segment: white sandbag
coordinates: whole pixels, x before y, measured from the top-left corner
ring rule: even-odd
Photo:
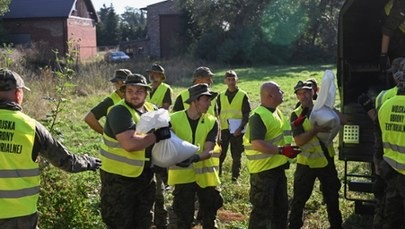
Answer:
[[[333,109],[329,107],[325,106],[315,111],[312,111],[310,117],[310,121],[313,126],[316,122],[316,124],[322,127],[328,127],[332,129],[328,132],[321,132],[317,133],[317,137],[328,147],[333,143],[333,139],[335,138],[338,133],[340,129],[340,121],[339,117]]]
[[[136,132],[139,133],[147,133],[151,130],[169,126],[170,117],[169,112],[165,109],[160,108],[160,109],[142,114],[139,121],[136,125]]]
[[[340,120],[338,115],[333,109],[335,101],[336,91],[335,81],[335,77],[332,71],[326,70],[323,77],[322,82],[321,89],[318,97],[310,115],[309,120],[313,127],[315,123],[322,127],[327,127],[331,128],[331,131],[326,133],[318,133],[317,136],[326,146],[330,146],[338,133],[340,128]]]
[[[169,139],[163,140],[155,144],[152,150],[152,163],[158,166],[163,167],[168,167],[174,165],[187,159],[197,152],[200,148],[188,142],[181,139],[172,132],[171,133],[171,138]]]

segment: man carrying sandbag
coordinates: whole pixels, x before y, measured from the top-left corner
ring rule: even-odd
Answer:
[[[100,150],[102,162],[100,174],[102,187],[101,192],[101,212],[103,221],[107,226],[107,228],[126,228],[149,229],[152,225],[152,215],[151,211],[155,197],[155,183],[153,179],[153,173],[151,165],[151,147],[154,143],[171,137],[169,127],[162,128],[148,134],[135,134],[137,125],[141,115],[149,111],[155,110],[155,106],[145,101],[151,88],[147,83],[145,77],[139,74],[130,74],[125,81],[125,99],[113,106],[107,115],[103,136],[103,143]]]
[[[168,184],[175,187],[174,191],[173,208],[177,218],[177,229],[188,229],[192,227],[195,207],[195,196],[198,195],[199,207],[201,214],[203,228],[217,228],[216,221],[217,210],[222,206],[223,200],[218,188],[220,181],[215,165],[211,156],[216,142],[218,130],[218,124],[215,117],[207,113],[211,104],[211,100],[216,97],[216,93],[210,91],[207,84],[196,84],[188,89],[189,97],[185,102],[189,104],[189,109],[176,112],[171,115],[171,121],[172,129],[177,136],[182,139],[200,147],[199,151],[186,160],[174,166],[169,167]]]
[[[297,157],[297,165],[294,177],[294,182],[293,199],[291,205],[291,210],[289,220],[289,229],[302,228],[303,224],[302,216],[306,201],[310,198],[312,192],[315,179],[318,178],[322,186],[321,190],[325,201],[327,205],[328,216],[330,224],[330,228],[341,228],[342,220],[341,213],[339,209],[338,192],[340,188],[340,184],[334,162],[334,154],[333,143],[328,147],[316,137],[317,133],[324,132],[328,132],[332,129],[328,127],[321,127],[316,124],[312,126],[309,120],[309,116],[313,107],[313,93],[312,84],[308,82],[299,81],[294,88],[295,94],[301,105],[292,112],[290,120],[292,124],[293,138],[302,151]]]

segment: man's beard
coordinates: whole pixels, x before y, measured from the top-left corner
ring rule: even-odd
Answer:
[[[127,100],[125,101],[127,105],[134,109],[138,109],[142,107],[143,107],[143,106],[145,102],[142,102],[135,105],[133,103],[129,102]]]

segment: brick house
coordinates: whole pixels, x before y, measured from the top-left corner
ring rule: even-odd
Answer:
[[[81,61],[97,54],[96,33],[96,24],[99,20],[97,13],[91,1],[92,0],[12,0],[9,9],[8,13],[1,17],[3,26],[8,32],[13,43],[19,45],[26,45],[30,46],[34,43],[41,43],[50,49],[58,49],[60,54],[64,54],[68,49],[67,41],[72,41],[75,49],[79,51],[79,57]]]
[[[176,48],[177,47],[181,46],[181,42],[182,40],[180,34],[182,22],[184,21],[183,16],[180,10],[176,6],[173,0],[168,0],[149,5],[142,10],[147,10],[147,26],[148,46],[149,55],[153,57],[167,58],[171,56]]]

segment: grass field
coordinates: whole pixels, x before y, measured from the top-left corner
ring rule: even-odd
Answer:
[[[104,228],[99,211],[99,198],[100,184],[98,172],[93,172],[70,175],[59,171],[52,167],[48,166],[44,168],[43,182],[39,209],[40,213],[40,228]],[[77,80],[76,84],[88,93],[75,94],[70,95],[66,107],[59,118],[58,129],[62,134],[60,139],[73,153],[97,155],[102,136],[97,134],[88,127],[83,120],[86,113],[96,104],[109,94],[108,75],[100,67],[100,71],[93,69],[91,74],[88,74]],[[310,66],[267,66],[234,68],[240,78],[239,85],[243,90],[247,91],[253,109],[259,104],[259,89],[261,84],[266,81],[276,81],[284,92],[284,103],[279,107],[288,118],[297,101],[293,92],[293,88],[297,81],[313,77],[320,82],[325,70],[329,69],[336,70],[334,65],[312,65]],[[231,160],[229,156],[225,162],[221,188],[224,199],[224,206],[218,213],[220,228],[246,228],[251,206],[248,200],[249,188],[249,176],[246,166],[246,158],[243,156],[243,166],[239,184],[232,183],[230,177]],[[306,205],[304,228],[329,228],[326,210],[319,188],[319,184],[317,181],[312,196]],[[40,99],[48,93],[44,82],[31,82],[32,95],[27,94],[27,102],[24,110],[38,119],[42,119],[49,109],[49,105]],[[340,205],[344,221],[344,228],[370,228],[370,218],[354,215],[354,203],[344,199],[342,187],[340,194]],[[191,83],[190,76],[185,74],[191,73],[193,69],[182,70],[183,75],[178,73],[171,81],[175,94],[184,89]],[[228,68],[215,66],[211,68],[215,75],[213,91],[222,91],[226,88],[223,82],[223,75]],[[292,198],[292,185],[295,166],[293,162],[287,173],[289,198]],[[344,169],[342,161],[338,161],[336,156],[336,163],[339,175],[342,181]],[[151,63],[144,64],[129,69],[143,69]],[[167,206],[170,206],[171,195],[169,191]],[[108,68],[112,69],[126,66],[114,65]],[[363,169],[367,166],[360,166],[352,169]],[[162,63],[165,67],[175,63]],[[166,72],[169,79],[171,70]],[[166,67],[167,70],[174,69],[174,67]],[[338,104],[339,96],[335,107],[339,108]]]

